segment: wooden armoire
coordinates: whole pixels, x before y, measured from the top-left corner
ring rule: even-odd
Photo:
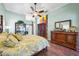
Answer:
[[[43,37],[46,38],[47,38],[47,25],[44,23],[40,23],[42,24],[38,24],[38,35]]]
[[[38,35],[43,37],[46,38],[47,38],[47,22],[48,18],[46,14],[45,18],[42,19],[42,22],[38,24]]]

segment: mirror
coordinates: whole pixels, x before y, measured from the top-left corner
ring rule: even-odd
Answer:
[[[23,21],[19,21],[15,23],[15,33],[16,33],[24,35],[26,34],[26,25]]]
[[[55,22],[55,29],[67,30],[69,30],[69,29],[71,26],[71,20],[64,20],[66,21],[61,21]]]

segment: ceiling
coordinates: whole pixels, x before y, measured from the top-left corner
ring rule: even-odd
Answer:
[[[31,6],[35,7],[34,6],[34,3],[4,3],[4,7],[5,5],[6,10],[10,11],[23,15],[30,14],[32,11],[30,7]],[[37,3],[37,8],[38,10],[43,9],[48,11],[49,12],[50,12],[56,9],[65,5],[67,4],[65,3]]]

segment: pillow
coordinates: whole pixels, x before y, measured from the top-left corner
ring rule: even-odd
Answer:
[[[21,34],[13,34],[14,37],[19,41],[21,41],[23,38]]]
[[[8,37],[9,40],[15,43],[18,43],[18,41],[11,33]]]
[[[8,36],[8,34],[6,33],[0,33],[0,40],[6,40]]]
[[[0,34],[7,35],[9,34],[7,32],[3,32]]]
[[[0,48],[4,46],[3,43],[5,41],[0,41]]]
[[[8,37],[3,43],[3,45],[7,47],[15,47],[16,45],[17,43],[18,45],[18,40],[11,34],[10,33]]]
[[[7,40],[3,42],[3,45],[7,47],[15,47],[16,43],[12,41],[10,40],[12,39],[7,39]]]
[[[3,47],[3,42],[7,39],[8,35],[8,33],[4,32],[2,33],[0,33],[0,47]]]
[[[12,47],[19,42],[18,41],[12,34],[1,33],[0,36],[0,47],[7,46]]]

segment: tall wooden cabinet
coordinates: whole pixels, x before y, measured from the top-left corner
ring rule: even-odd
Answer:
[[[47,38],[47,24],[43,23],[39,24],[38,25],[38,35],[43,37],[46,38]]]
[[[3,17],[4,16],[0,15],[0,33],[3,32]]]
[[[45,16],[40,18],[40,23],[38,25],[38,35],[43,37],[46,38],[47,38],[47,29],[48,19],[48,15]]]
[[[70,48],[76,50],[77,42],[76,43],[77,39],[77,32],[61,32],[55,31],[51,31],[51,42],[57,44]]]

